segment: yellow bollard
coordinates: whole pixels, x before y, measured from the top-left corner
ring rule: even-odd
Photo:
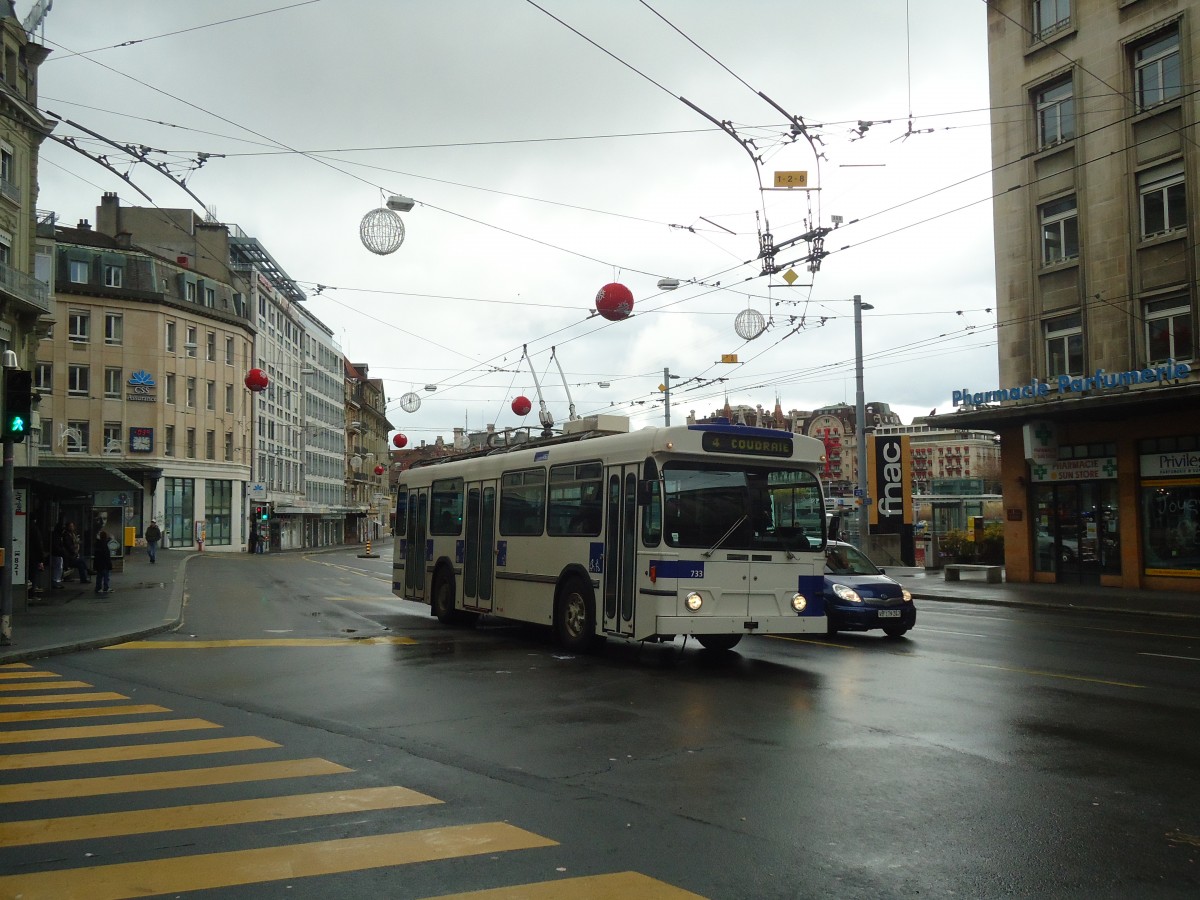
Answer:
[[[366,541],[366,552],[368,555],[371,554],[371,542],[369,538]]]

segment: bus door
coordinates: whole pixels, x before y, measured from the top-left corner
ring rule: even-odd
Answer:
[[[496,508],[497,482],[493,480],[468,486],[466,494],[465,527],[463,546],[463,594],[465,606],[480,611],[492,611],[494,600],[493,596],[496,542]]]
[[[407,505],[407,520],[405,532],[405,588],[404,595],[407,599],[426,600],[426,556],[428,503],[428,489],[419,489],[409,493]]]
[[[634,631],[635,595],[637,567],[636,560],[636,536],[638,465],[624,465],[607,467],[602,587],[603,603],[603,627],[605,632],[633,635]]]

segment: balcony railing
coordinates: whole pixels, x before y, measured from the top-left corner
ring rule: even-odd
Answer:
[[[20,204],[21,200],[21,191],[20,187],[3,178],[0,178],[0,194],[11,201],[16,204]]]
[[[41,313],[51,312],[49,285],[4,263],[0,263],[0,291],[36,309]]]

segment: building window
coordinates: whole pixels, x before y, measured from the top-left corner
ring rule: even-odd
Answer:
[[[225,410],[228,414],[233,412],[234,394],[234,390],[232,385],[225,385]]]
[[[186,454],[187,458],[192,459],[196,458],[196,431],[193,427],[186,430]]]
[[[123,315],[118,313],[105,313],[105,343],[112,345],[120,345],[123,341]]]
[[[34,386],[41,394],[51,394],[53,389],[53,367],[51,363],[37,362],[35,366],[34,375]]]
[[[1083,370],[1083,339],[1081,314],[1075,314],[1054,318],[1044,322],[1047,372],[1048,377],[1055,377],[1061,375],[1081,375]]]
[[[1042,235],[1041,240],[1043,265],[1048,265],[1065,260],[1077,258],[1079,254],[1077,209],[1075,196],[1070,196],[1042,205],[1040,211]]]
[[[90,389],[90,371],[87,365],[68,365],[68,396],[78,396],[87,397]]]
[[[162,524],[163,531],[170,537],[169,543],[172,548],[191,546],[194,542],[193,534],[194,508],[194,479],[166,477],[163,481],[164,503],[164,520]]]
[[[206,408],[209,410],[215,410],[216,394],[216,382],[209,380],[206,385]]]
[[[164,455],[170,457],[175,456],[175,425],[166,425],[164,429]]]
[[[176,322],[167,322],[166,325],[165,337],[166,351],[172,353],[176,352]]]
[[[104,265],[104,283],[106,287],[115,288],[121,288],[123,285],[123,268],[119,266],[109,265]]]
[[[231,366],[234,364],[234,340],[232,336],[227,336],[225,339],[225,364]]]
[[[211,460],[215,460],[215,432],[209,429],[206,433],[205,458]]]
[[[89,266],[87,261],[81,260],[70,260],[68,266],[70,283],[79,284],[87,284],[89,280]]]
[[[215,349],[216,345],[215,340],[215,333],[211,332],[206,332],[206,361],[215,361],[216,353]]]
[[[88,453],[90,442],[90,422],[86,420],[69,420],[67,424],[68,428],[67,434],[64,438],[66,453]]]
[[[185,289],[185,300],[192,302],[196,302],[197,286],[193,281],[185,281],[184,285]]]
[[[176,376],[173,374],[167,374],[165,377],[165,384],[164,388],[165,398],[165,402],[169,404],[176,404]]]
[[[118,367],[105,367],[105,380],[104,395],[106,399],[120,399],[123,386],[122,369]]]
[[[1148,237],[1186,227],[1186,200],[1182,160],[1138,173],[1137,177],[1141,215],[1142,238]]]
[[[196,404],[196,377],[187,377],[186,384],[186,406],[190,408],[194,408]]]
[[[186,329],[186,337],[184,346],[185,352],[187,357],[195,358],[197,354],[197,328],[189,325]]]
[[[231,462],[233,459],[233,433],[226,432],[224,438],[224,461]]]
[[[40,420],[40,432],[38,436],[38,444],[39,450],[48,453],[53,453],[53,447],[54,436],[53,427],[53,419],[43,416]]]
[[[1033,0],[1033,28],[1036,39],[1042,40],[1062,29],[1067,27],[1070,23],[1070,0]]]
[[[74,310],[69,312],[68,323],[68,340],[72,342],[88,342],[90,338],[90,312]]]
[[[1179,34],[1177,29],[1173,28],[1134,49],[1134,61],[1135,87],[1139,109],[1145,109],[1179,96],[1181,92],[1181,64],[1179,48]]]
[[[1144,308],[1148,364],[1162,363],[1170,359],[1189,360],[1193,358],[1194,350],[1192,311],[1186,294],[1174,297],[1146,302]]]
[[[1039,148],[1044,148],[1076,137],[1073,103],[1073,86],[1071,78],[1068,77],[1035,93],[1035,106],[1037,119],[1038,141]]]
[[[228,480],[206,480],[205,486],[206,534],[206,542],[212,545],[227,545],[231,544],[233,501],[233,482]]]
[[[103,425],[103,433],[102,452],[107,453],[116,454],[121,452],[122,448],[121,435],[122,437],[122,424],[119,422],[105,422]]]
[[[215,288],[209,287],[204,288],[204,305],[211,308],[215,308],[216,293]]]
[[[7,146],[0,148],[0,179],[11,185],[15,185],[16,181],[15,160],[12,149]]]

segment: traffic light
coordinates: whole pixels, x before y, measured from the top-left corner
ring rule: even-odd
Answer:
[[[3,417],[0,437],[3,441],[15,443],[23,442],[31,427],[32,403],[32,372],[16,369],[5,369],[3,373],[4,381]]]
[[[263,521],[267,521],[269,517],[269,507],[263,506],[258,506],[256,509],[256,515],[258,520]]]

